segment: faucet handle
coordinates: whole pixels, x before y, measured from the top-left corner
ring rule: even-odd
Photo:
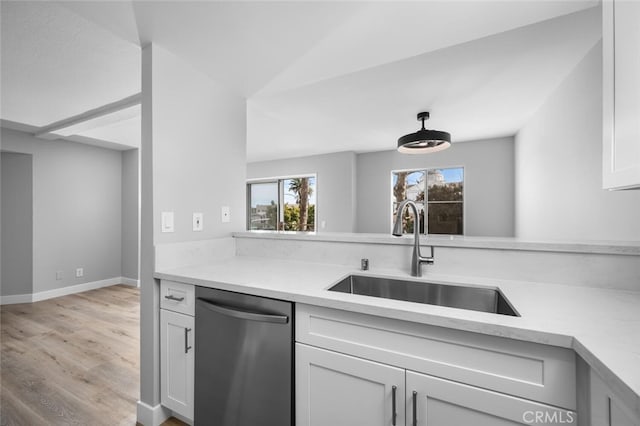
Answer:
[[[430,245],[432,246],[428,246],[430,250],[430,256],[428,256],[432,259],[434,259],[434,246]]]
[[[434,263],[435,258],[434,257],[434,247],[432,246],[428,246],[430,249],[430,256],[424,257],[426,256],[420,256],[419,259],[420,263],[425,263],[429,265],[433,265]]]

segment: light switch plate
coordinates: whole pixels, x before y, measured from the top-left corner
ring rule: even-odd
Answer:
[[[174,213],[172,212],[162,212],[161,217],[161,232],[165,233],[168,232],[174,232]]]
[[[203,231],[203,213],[198,212],[194,212],[193,215],[193,231]]]
[[[228,206],[222,206],[221,209],[221,220],[223,223],[227,223],[231,221],[230,214],[230,207]]]

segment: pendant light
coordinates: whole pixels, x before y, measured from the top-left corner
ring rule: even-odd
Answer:
[[[440,151],[450,147],[451,143],[451,135],[447,132],[425,129],[424,121],[430,118],[429,112],[421,112],[417,114],[417,119],[422,121],[422,128],[417,132],[405,135],[398,139],[398,152],[408,154],[425,154]]]

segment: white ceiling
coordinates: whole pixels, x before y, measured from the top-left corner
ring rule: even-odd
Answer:
[[[398,137],[419,130],[416,114],[422,110],[432,112],[427,127],[450,132],[454,143],[487,138],[514,135],[527,121],[601,37],[599,8],[587,10],[420,55],[269,96],[256,96],[248,101],[248,152],[251,161],[351,150],[361,152],[395,149]]]
[[[1,119],[39,128],[140,92],[140,44],[156,42],[216,80],[248,98],[248,157],[250,161],[346,150],[363,151],[394,149],[398,136],[417,130],[416,113],[429,108],[433,116],[429,127],[450,131],[455,142],[515,133],[601,36],[598,1],[474,1],[371,2],[180,1],[57,2],[1,1],[2,19]],[[86,123],[64,131],[66,138],[103,140],[123,147],[138,146],[140,137],[139,118],[122,113],[113,117]]]
[[[342,24],[326,34],[324,38],[285,69],[260,92],[267,94],[296,87],[390,63],[502,32],[580,10],[598,2],[568,1],[467,1],[458,0],[452,1],[394,2],[359,2],[356,13],[345,16]]]
[[[120,39],[111,33],[65,8],[49,2],[6,2],[1,3],[2,91],[2,119],[38,126],[43,126],[123,98],[140,91],[140,50],[138,46]]]

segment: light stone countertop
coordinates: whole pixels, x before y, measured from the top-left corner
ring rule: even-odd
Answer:
[[[574,349],[605,381],[633,412],[640,417],[640,292],[513,281],[480,279],[471,282],[468,278],[423,274],[422,281],[499,287],[521,316],[515,317],[430,305],[325,291],[350,273],[415,280],[405,270],[375,269],[365,272],[346,266],[255,257],[237,256],[210,264],[157,271],[154,275],[158,278],[302,303],[492,335]]]

